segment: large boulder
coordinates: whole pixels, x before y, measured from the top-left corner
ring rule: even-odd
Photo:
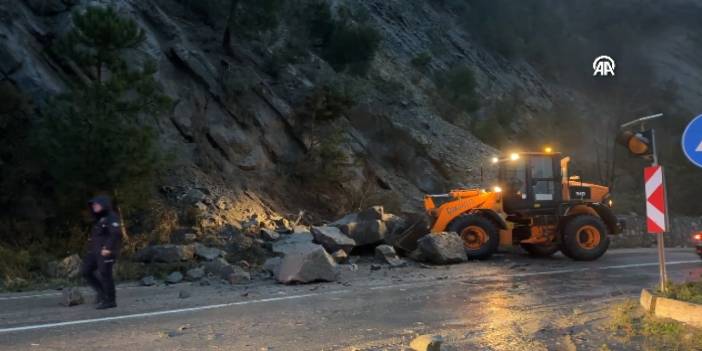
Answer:
[[[275,276],[276,275],[277,275],[279,269],[282,262],[282,258],[280,257],[273,257],[266,260],[263,265],[263,269],[268,272]]]
[[[467,261],[467,256],[465,250],[463,241],[458,234],[451,232],[443,232],[439,233],[431,233],[418,240],[418,251],[422,259],[437,264],[445,264],[458,263]]]
[[[321,226],[319,227],[312,227],[311,230],[315,242],[322,245],[327,251],[331,253],[342,250],[348,253],[353,249],[356,244],[356,242],[341,232],[339,228],[331,226]]]
[[[329,224],[331,226],[339,228],[341,232],[354,240],[357,246],[376,244],[383,242],[388,232],[388,227],[385,220],[393,220],[393,227],[395,224],[395,218],[384,213],[383,206],[375,206],[358,213],[352,213],[347,215],[340,219]]]
[[[192,260],[194,258],[195,250],[194,245],[181,245],[167,244],[165,245],[159,245],[149,246],[139,251],[135,255],[136,261],[147,262],[176,263],[176,262]]]
[[[82,263],[82,261],[78,255],[76,254],[64,258],[63,260],[54,261],[50,262],[47,267],[48,273],[51,277],[73,279],[79,277]]]
[[[355,240],[355,241],[358,246],[376,244],[384,241],[387,231],[385,223],[380,220],[359,221],[352,229],[348,236]]]
[[[296,231],[291,234],[283,236],[283,238],[275,242],[272,246],[272,252],[279,254],[284,255],[291,251],[294,251],[301,247],[309,246],[311,245],[316,246],[313,242],[314,238],[310,231]]]
[[[300,283],[307,283],[321,281],[332,281],[336,280],[337,274],[336,264],[334,260],[321,245],[308,244],[296,247],[295,249],[287,252],[282,260],[280,267],[276,275],[277,281],[285,284]]]

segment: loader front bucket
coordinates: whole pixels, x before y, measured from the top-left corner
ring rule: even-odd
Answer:
[[[397,238],[394,246],[406,252],[414,251],[417,247],[417,241],[422,237],[428,234],[430,230],[430,224],[428,218],[425,214],[418,214],[407,218],[409,223],[411,223],[409,227],[402,232]]]

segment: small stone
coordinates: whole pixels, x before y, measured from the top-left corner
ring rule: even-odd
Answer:
[[[382,206],[374,206],[358,213],[357,218],[359,221],[372,220],[383,220],[384,210]]]
[[[69,307],[79,305],[84,303],[84,298],[82,294],[78,288],[67,288],[62,291],[62,305]]]
[[[380,270],[382,267],[381,265],[375,264],[371,264],[370,269],[372,271]]]
[[[224,255],[223,251],[217,248],[209,247],[199,243],[194,245],[194,255],[204,260],[211,261],[215,259]]]
[[[439,335],[420,335],[411,341],[409,346],[412,350],[419,351],[441,351],[441,346],[444,341],[443,337]]]
[[[180,290],[178,296],[181,299],[185,299],[190,297],[191,296],[190,292],[189,292],[185,290]]]
[[[205,271],[204,267],[196,267],[198,268],[193,268],[188,270],[186,273],[186,278],[189,280],[194,281],[203,278],[205,275]]]
[[[399,258],[395,250],[392,246],[383,244],[385,245],[380,245],[376,247],[375,252],[375,257],[380,260],[391,265],[393,267],[400,267],[406,265],[405,261]]]
[[[260,232],[261,236],[262,239],[268,241],[275,241],[279,239],[280,235],[277,231],[266,228],[262,228]]]
[[[196,240],[197,240],[197,235],[194,233],[187,233],[185,234],[184,235],[184,241],[187,242],[192,242]]]
[[[172,284],[176,284],[181,282],[183,280],[183,276],[180,272],[176,271],[169,274],[166,279],[166,283]]]
[[[152,276],[145,276],[147,277],[143,277],[140,282],[142,286],[152,286],[156,284],[156,281],[154,277]]]
[[[332,256],[337,263],[344,263],[348,262],[349,257],[347,253],[343,250],[340,249],[333,253]]]
[[[227,277],[227,281],[231,284],[241,284],[249,282],[251,280],[251,276],[249,272],[238,266],[232,265],[232,269],[230,273],[229,273]]]

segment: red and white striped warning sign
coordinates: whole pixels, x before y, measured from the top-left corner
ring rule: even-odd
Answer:
[[[647,227],[648,232],[652,234],[658,234],[666,232],[666,208],[665,193],[663,183],[663,170],[662,166],[653,166],[644,168],[645,191],[646,199]]]

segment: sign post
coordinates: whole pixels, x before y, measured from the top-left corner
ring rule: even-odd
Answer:
[[[665,293],[667,289],[667,276],[664,237],[664,233],[669,230],[668,211],[665,182],[663,167],[659,165],[656,147],[655,129],[645,129],[644,122],[653,119],[664,116],[661,114],[655,114],[637,119],[621,125],[620,143],[628,148],[632,155],[642,157],[652,161],[652,166],[644,168],[644,176],[646,203],[647,232],[656,235],[659,262],[660,290]],[[640,123],[640,131],[635,133],[623,129]],[[702,142],[702,119],[700,119],[700,142]]]
[[[668,228],[668,222],[666,196],[663,170],[662,166],[653,164],[653,166],[644,168],[645,191],[646,201],[647,229],[648,233],[656,235],[657,239],[658,254],[659,258],[660,290],[665,292],[667,285],[667,274],[665,262],[664,235]]]

